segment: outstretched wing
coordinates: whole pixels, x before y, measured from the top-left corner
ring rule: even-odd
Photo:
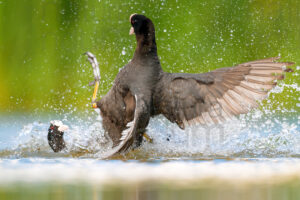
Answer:
[[[250,109],[258,106],[257,100],[261,100],[267,97],[267,93],[276,85],[276,80],[282,80],[284,77],[283,72],[289,72],[293,70],[285,67],[294,64],[289,62],[274,62],[277,58],[270,58],[259,60],[241,64],[230,68],[223,68],[203,74],[165,74],[159,84],[159,88],[154,100],[157,114],[162,114],[167,117],[170,121],[175,122],[183,129],[187,126],[199,124],[212,124],[221,122],[236,115],[247,113]]]
[[[122,131],[120,141],[118,145],[114,147],[109,151],[102,155],[102,158],[107,158],[119,153],[125,153],[133,147],[134,142],[137,142],[137,139],[141,133],[147,125],[149,121],[150,115],[148,108],[148,107],[142,96],[143,95],[135,95],[135,102],[134,119],[126,125],[126,129]]]

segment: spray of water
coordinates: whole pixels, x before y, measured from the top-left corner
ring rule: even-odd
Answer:
[[[162,116],[154,117],[150,122],[147,133],[154,139],[153,143],[149,143],[145,140],[143,145],[137,150],[128,154],[126,158],[143,159],[141,158],[154,159],[191,158],[193,159],[214,158],[259,157],[298,157],[300,154],[300,133],[298,103],[296,109],[285,109],[285,105],[271,98],[274,93],[280,93],[287,89],[291,93],[298,94],[300,89],[296,83],[290,84],[284,84],[282,83],[274,89],[265,103],[261,105],[261,108],[219,125],[207,126],[197,126],[182,130],[170,122]],[[92,112],[87,115],[74,115],[73,111],[70,113],[65,113],[61,114],[61,120],[71,128],[64,135],[67,147],[60,153],[54,153],[50,148],[47,141],[47,132],[49,125],[48,121],[41,122],[35,121],[25,125],[19,133],[13,145],[6,149],[0,151],[1,157],[67,157],[84,157],[101,158],[101,155],[111,147],[111,143],[105,135],[102,125],[100,116],[96,113]],[[274,109],[274,104],[279,105],[278,109]],[[300,98],[296,94],[294,98]]]

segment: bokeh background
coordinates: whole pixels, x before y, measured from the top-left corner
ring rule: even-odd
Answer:
[[[271,105],[278,110],[284,107],[299,114],[299,94],[296,90],[299,83],[299,73],[300,53],[300,2],[296,0],[200,0],[182,1],[178,0],[156,1],[134,0],[126,1],[118,0],[0,0],[0,113],[6,113],[27,112],[32,113],[51,112],[62,113],[67,111],[76,113],[84,111],[88,112],[92,111],[90,102],[93,88],[88,86],[88,82],[93,80],[92,70],[83,53],[89,50],[96,55],[100,64],[101,77],[100,94],[104,95],[109,90],[118,71],[123,66],[131,59],[135,48],[135,37],[128,34],[130,29],[129,16],[133,13],[144,14],[153,20],[156,28],[158,51],[163,69],[170,72],[180,72],[199,73],[252,60],[281,55],[283,61],[292,61],[297,64],[292,67],[295,71],[294,75],[288,74],[285,83],[294,85],[296,89],[291,88],[285,89],[280,93],[272,94],[270,98],[278,100]]]

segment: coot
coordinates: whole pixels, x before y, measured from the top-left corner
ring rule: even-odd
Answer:
[[[119,153],[124,153],[133,148],[140,146],[150,118],[159,114],[163,115],[169,120],[177,124],[182,129],[187,128],[185,127],[199,124],[203,125],[220,123],[227,119],[240,114],[249,112],[249,110],[258,106],[257,100],[261,100],[267,97],[268,92],[276,85],[276,80],[280,80],[284,79],[283,73],[293,71],[285,67],[294,64],[290,62],[275,62],[278,57],[259,60],[248,62],[232,67],[222,68],[206,73],[198,74],[176,73],[167,73],[162,70],[157,53],[157,48],[155,38],[155,30],[152,21],[144,15],[136,14],[132,14],[130,18],[131,27],[130,34],[135,34],[137,45],[132,60],[120,70],[111,89],[101,100],[96,101],[96,94],[99,83],[99,73],[94,69],[95,79],[95,88],[93,98],[93,107],[100,109],[104,128],[113,142],[113,149],[103,156],[109,157]],[[95,57],[90,53],[88,53],[89,60],[92,64],[94,68],[98,65]]]

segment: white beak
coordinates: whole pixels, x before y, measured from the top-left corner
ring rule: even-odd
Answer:
[[[134,33],[134,29],[135,28],[131,27],[129,33],[129,35],[133,35]]]
[[[134,33],[134,29],[135,28],[131,27],[129,33],[129,35],[133,35]],[[131,22],[131,18],[135,15],[137,14],[135,13],[133,14],[131,14],[129,18],[129,22]]]

